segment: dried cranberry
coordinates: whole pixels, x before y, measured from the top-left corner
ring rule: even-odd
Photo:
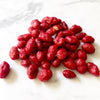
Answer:
[[[25,41],[19,41],[17,45],[17,48],[22,49],[20,48],[24,48],[27,42]]]
[[[87,66],[85,65],[80,65],[82,66],[77,66],[77,71],[81,74],[83,74],[87,72]]]
[[[85,38],[86,34],[87,33],[79,33],[77,36],[77,37],[79,40],[83,39],[84,36]]]
[[[77,66],[86,65],[86,64],[85,60],[84,60],[80,58],[76,60],[76,64]]]
[[[53,60],[52,65],[52,66],[56,68],[60,66],[61,62],[58,58],[57,58]]]
[[[63,29],[64,30],[68,30],[68,26],[65,22],[64,20],[62,23],[61,21],[61,25]]]
[[[38,61],[42,61],[44,59],[45,55],[43,51],[38,51],[36,54],[36,56]]]
[[[29,66],[31,63],[32,62],[28,59],[23,60],[21,61],[21,65],[25,67],[29,67]]]
[[[44,69],[50,69],[51,63],[47,60],[42,60],[41,63],[41,67]]]
[[[36,20],[32,20],[31,24],[34,29],[40,29],[40,24],[39,20],[35,19]]]
[[[33,31],[32,29],[31,35],[33,38],[37,38],[40,32],[38,29],[34,29]]]

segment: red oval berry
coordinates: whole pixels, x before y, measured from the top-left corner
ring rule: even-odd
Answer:
[[[62,23],[61,21],[61,25],[63,29],[64,30],[68,30],[68,27],[65,21],[63,21]]]
[[[41,63],[41,67],[44,69],[50,69],[51,63],[47,60],[42,60]]]
[[[77,71],[81,74],[83,74],[87,72],[87,66],[85,65],[80,65],[82,66],[77,66]]]
[[[17,48],[22,49],[20,48],[24,48],[26,44],[26,41],[19,41],[17,45]]]
[[[40,27],[41,25],[42,30],[43,28],[44,30],[49,28],[51,26],[46,22],[41,22]]]
[[[76,51],[77,49],[77,45],[75,45],[65,44],[66,49],[72,51]]]
[[[43,51],[38,51],[36,54],[36,56],[38,61],[42,61],[44,59],[45,55]]]
[[[80,58],[76,60],[76,64],[77,66],[86,65],[86,64],[85,60],[84,60]]]
[[[86,34],[87,33],[79,33],[77,36],[78,39],[81,40],[83,39],[84,36],[85,38]]]
[[[38,29],[34,29],[31,31],[31,35],[33,38],[37,38],[40,32]]]
[[[28,32],[31,33],[34,28],[31,26],[28,28]]]
[[[63,31],[64,36],[70,36],[75,35],[75,32],[74,32],[70,30],[67,30]]]
[[[77,57],[76,53],[71,51],[68,51],[68,58],[76,59]]]
[[[31,24],[34,29],[40,29],[40,24],[39,20],[35,19],[36,20],[32,20]]]
[[[53,60],[52,65],[52,66],[56,68],[60,66],[61,62],[58,58],[57,58]]]
[[[32,62],[28,59],[23,60],[21,61],[21,65],[25,67],[29,67],[29,66],[31,63]]]

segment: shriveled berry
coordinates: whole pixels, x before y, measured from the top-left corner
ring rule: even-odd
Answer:
[[[28,34],[23,34],[18,36],[17,39],[19,41],[24,41],[22,40],[26,41],[30,39],[31,38],[31,34],[27,33]]]
[[[86,63],[84,59],[79,58],[79,59],[76,60],[76,65],[79,66],[86,65]]]
[[[95,52],[95,49],[93,45],[88,43],[84,43],[82,46],[82,48],[86,53],[91,54]]]
[[[38,29],[33,29],[31,33],[31,35],[33,38],[37,38],[40,32]]]
[[[33,54],[35,51],[36,46],[35,39],[34,38],[30,38],[27,43],[25,49],[28,54]]]
[[[22,49],[20,48],[24,48],[27,42],[25,41],[19,41],[17,44],[17,48]]]
[[[37,58],[36,55],[30,55],[29,57],[33,63],[34,63],[38,66],[40,66],[40,63]]]
[[[46,54],[47,56],[48,50],[47,48],[43,48],[43,50],[42,50],[45,56]]]
[[[87,59],[87,55],[85,51],[81,49],[80,48],[77,52],[77,57],[85,60]]]
[[[67,30],[63,31],[64,36],[70,36],[75,35],[75,32],[74,32],[70,30]]]
[[[46,58],[47,56],[47,60],[54,60],[55,56],[55,53],[52,53],[48,52]]]
[[[48,48],[48,52],[53,54],[57,54],[56,53],[58,49],[58,46],[56,45],[52,45]]]
[[[52,76],[52,71],[48,69],[44,69],[40,72],[39,76],[39,80],[45,82],[49,80]]]
[[[77,25],[73,25],[70,29],[72,31],[76,33],[78,33],[82,31],[82,28],[81,27]]]
[[[68,58],[76,59],[77,57],[76,53],[71,51],[68,51]]]
[[[76,51],[77,49],[77,45],[75,45],[65,44],[66,49],[72,51]]]
[[[65,39],[64,38],[57,36],[58,37],[54,38],[53,42],[58,46],[62,46],[63,43],[64,45]]]
[[[42,69],[50,69],[51,63],[47,60],[43,60],[42,59],[41,64]]]
[[[15,46],[11,47],[11,48],[9,52],[9,55],[12,60],[15,60],[19,58],[19,52],[17,47]]]
[[[73,70],[76,69],[76,65],[75,61],[71,58],[67,58],[67,59],[63,61],[64,66],[68,68],[69,69]]]
[[[59,31],[61,32],[58,32],[57,37],[64,37],[64,35],[63,31]]]
[[[6,78],[8,75],[10,71],[10,65],[5,61],[3,61],[0,65],[0,78]]]
[[[40,23],[38,19],[34,19],[36,20],[32,20],[31,24],[34,29],[40,29]]]
[[[52,17],[51,25],[54,25],[59,23],[57,18],[56,17]]]
[[[52,36],[51,36],[48,34],[44,32],[41,32],[39,35],[39,39],[43,41],[50,42],[52,42]]]
[[[38,50],[42,50],[43,49],[43,45],[41,40],[38,38],[35,39],[36,46]]]
[[[28,32],[31,33],[34,28],[31,26],[28,28]]]
[[[46,22],[41,22],[40,26],[41,26],[42,29],[47,29],[51,26]]]
[[[28,67],[27,72],[27,74],[30,79],[35,79],[36,78],[38,73],[38,69],[37,65],[33,64],[32,64]]]
[[[87,65],[80,65],[82,66],[77,66],[77,71],[81,74],[83,74],[87,72]]]
[[[85,36],[84,38],[83,36],[82,42],[87,43],[94,43],[95,39],[91,36]]]
[[[29,67],[30,64],[31,66],[31,61],[28,59],[23,60],[21,61],[21,65],[25,67]]]
[[[24,59],[28,59],[28,55],[29,56],[26,51],[25,48],[24,49],[20,49],[19,54],[19,58],[23,60]]]
[[[85,38],[86,34],[87,33],[79,33],[77,36],[78,39],[81,40],[83,39],[84,36]]]
[[[99,76],[99,71],[98,66],[91,62],[88,62],[87,64],[88,70],[90,73],[96,76]]]
[[[69,78],[75,78],[76,76],[76,74],[72,71],[68,70],[64,70],[63,73],[64,77]]]
[[[42,20],[42,22],[47,22],[45,23],[51,24],[52,20],[52,18],[48,16],[44,17]]]
[[[60,66],[61,62],[58,58],[57,58],[53,60],[52,65],[52,66],[56,68]]]
[[[64,30],[68,30],[68,26],[64,20],[62,23],[61,21],[61,25],[63,29]]]
[[[38,61],[42,61],[44,59],[45,55],[43,51],[38,51],[36,54],[36,56]]]
[[[57,57],[59,60],[63,60],[67,57],[67,53],[66,49],[62,48],[58,50],[57,53]]]
[[[43,46],[44,48],[48,48],[52,43],[53,42],[43,42]]]

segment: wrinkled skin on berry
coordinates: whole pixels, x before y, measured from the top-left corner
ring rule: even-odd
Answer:
[[[3,61],[0,65],[0,78],[2,78],[2,79],[7,77],[10,71],[10,65],[5,61]]]
[[[79,33],[78,35],[77,33],[77,38],[80,40],[82,40],[84,36],[85,38],[86,34],[87,33]]]
[[[79,58],[76,60],[76,64],[77,66],[86,65],[86,63],[84,59]]]
[[[85,74],[87,71],[87,65],[80,65],[82,66],[77,66],[77,71],[81,74]]]
[[[47,60],[43,60],[42,59],[41,64],[42,69],[50,69],[51,63]]]
[[[52,65],[52,66],[56,68],[60,66],[61,62],[58,58],[57,58],[53,60]]]
[[[36,56],[38,61],[42,61],[45,57],[45,55],[43,51],[38,51],[36,54]]]
[[[32,20],[31,24],[34,29],[40,29],[40,23],[38,19],[34,19],[36,20]]]
[[[19,41],[17,44],[17,48],[21,49],[25,47],[27,42],[23,40],[24,41]]]
[[[21,65],[25,67],[29,67],[30,64],[31,66],[31,61],[28,59],[23,60],[21,61]]]
[[[38,38],[38,36],[40,32],[38,29],[33,29],[31,32],[31,36],[34,38]]]

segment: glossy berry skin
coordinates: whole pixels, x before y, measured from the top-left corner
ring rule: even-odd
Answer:
[[[55,17],[51,17],[52,21],[51,20],[51,25],[59,24],[59,22],[57,18]]]
[[[38,29],[34,29],[31,31],[31,35],[33,38],[37,38],[40,32]]]
[[[39,35],[39,39],[43,41],[50,42],[52,42],[52,36],[51,36],[48,34],[44,32],[41,32]]]
[[[40,66],[40,63],[37,58],[36,55],[31,55],[30,54],[29,59],[38,66]]]
[[[88,43],[84,43],[82,46],[82,48],[86,53],[91,54],[95,52],[95,49],[93,45]]]
[[[91,62],[89,62],[87,63],[88,71],[95,76],[99,76],[99,71],[98,66]]]
[[[58,50],[57,53],[57,57],[59,60],[63,60],[67,57],[67,53],[66,49],[62,48]]]
[[[87,55],[85,51],[81,49],[80,48],[77,52],[77,57],[85,60],[87,59]]]
[[[48,53],[56,54],[57,50],[58,50],[58,46],[56,45],[51,45],[48,49]]]
[[[0,78],[2,78],[2,79],[7,77],[10,71],[10,65],[5,61],[3,61],[0,65]]]
[[[58,37],[54,38],[53,43],[54,41],[54,45],[55,44],[58,46],[62,46],[64,44],[65,40],[64,38],[57,36]]]
[[[32,27],[35,29],[40,29],[40,24],[39,20],[35,19],[36,20],[32,20],[31,23]]]
[[[21,49],[24,48],[27,42],[25,41],[19,41],[17,44],[17,48]]]
[[[49,28],[51,26],[46,22],[41,22],[40,27],[45,30]]]
[[[34,28],[31,26],[28,28],[28,32],[31,33]]]
[[[70,29],[72,31],[76,33],[78,33],[82,31],[82,28],[81,27],[77,25],[73,25]]]
[[[36,54],[36,56],[38,61],[42,61],[44,59],[45,55],[43,51],[38,51]]]
[[[77,38],[80,40],[82,40],[84,36],[85,38],[86,34],[87,33],[79,33],[78,35],[77,33]]]
[[[51,24],[52,20],[52,17],[47,16],[43,18],[41,22],[45,22],[49,24]]]
[[[20,49],[19,53],[19,57],[21,60],[26,59],[28,59],[28,55],[25,49],[24,47],[24,49]]]
[[[63,32],[64,36],[72,36],[73,35],[74,37],[75,34],[76,33],[70,30],[66,30],[64,31]]]
[[[52,71],[48,69],[44,69],[40,72],[39,76],[39,80],[45,82],[49,80],[50,80],[50,79],[52,76]]]
[[[65,44],[66,49],[70,51],[76,51],[77,49],[77,45],[75,45]]]
[[[56,68],[60,66],[61,62],[58,58],[57,58],[53,60],[52,65],[52,66]]]
[[[76,44],[78,40],[79,39],[75,36],[66,36],[65,39],[66,42],[70,44]]]
[[[62,23],[61,21],[61,25],[63,29],[64,30],[68,30],[68,26],[64,20]]]
[[[35,79],[36,78],[38,73],[38,69],[37,65],[33,64],[32,64],[28,67],[27,72],[27,74],[30,80],[31,79]]]
[[[12,60],[15,60],[19,58],[19,52],[17,47],[15,46],[11,47],[11,48],[9,52],[9,55]]]
[[[36,46],[35,39],[34,38],[30,38],[27,43],[25,47],[26,52],[29,54],[33,54],[35,51]]]
[[[95,39],[91,36],[85,36],[84,38],[83,36],[82,42],[87,43],[94,43]]]
[[[63,61],[64,66],[68,68],[68,69],[75,70],[76,69],[76,65],[75,61],[71,58],[67,58],[67,59]]]
[[[21,65],[25,67],[29,67],[30,64],[31,66],[31,61],[28,59],[23,60],[21,61]]]
[[[37,49],[38,50],[42,50],[43,49],[43,45],[41,40],[38,38],[36,38],[35,41]]]
[[[57,37],[64,37],[63,31],[59,31],[61,32],[58,32]]]
[[[43,42],[43,47],[46,48],[48,48],[51,44],[52,46],[52,42]]]
[[[76,59],[77,57],[76,53],[71,51],[68,51],[68,58]]]
[[[77,71],[81,74],[85,74],[87,71],[87,65],[80,65],[82,66],[77,66]]]
[[[46,56],[47,58],[47,60],[54,60],[55,56],[55,54],[54,53],[50,53],[48,52]]]
[[[76,61],[76,64],[77,66],[86,65],[86,64],[85,60],[84,60],[80,58],[79,57]]]
[[[42,59],[41,64],[42,69],[50,69],[51,63],[47,60],[43,60]]]
[[[20,41],[27,41],[31,38],[31,34],[27,33],[28,34],[23,34],[17,37],[17,40]]]
[[[64,77],[67,78],[72,79],[70,78],[75,78],[76,76],[76,75],[73,71],[67,70],[65,70],[62,72]]]

